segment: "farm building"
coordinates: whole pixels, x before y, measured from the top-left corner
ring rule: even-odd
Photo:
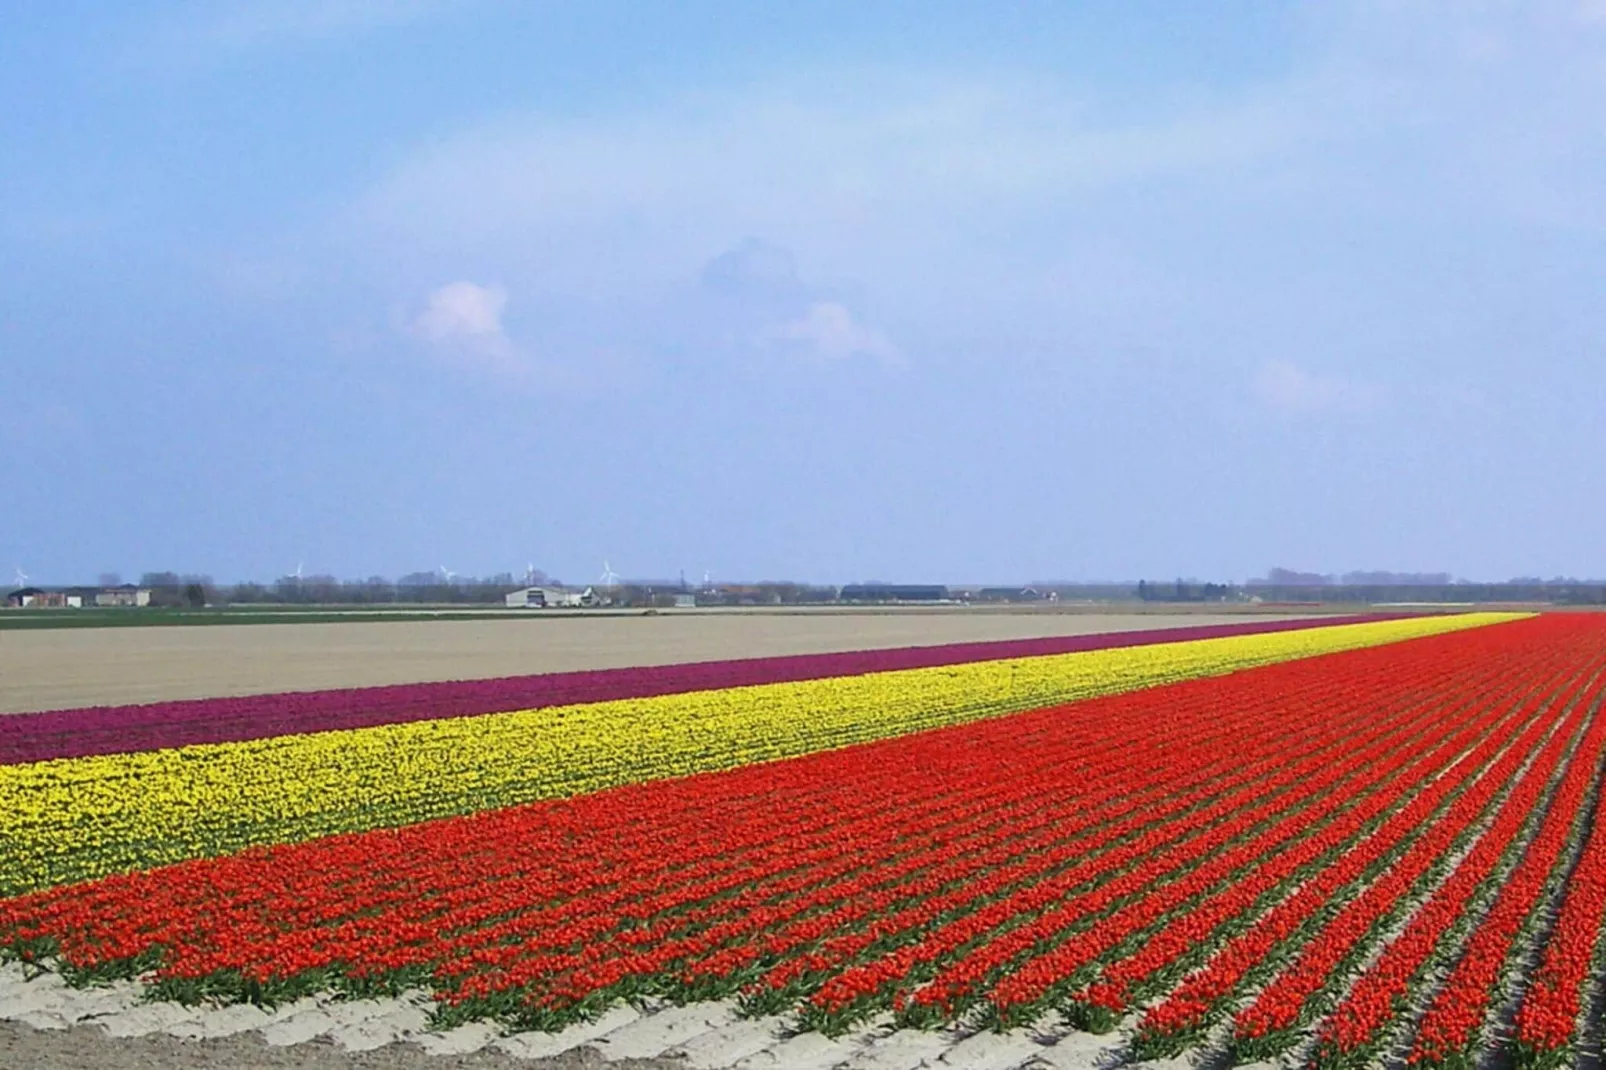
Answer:
[[[140,607],[149,606],[151,599],[151,590],[131,584],[125,584],[97,591],[94,595],[94,605],[101,607],[125,606],[132,607]]]
[[[1052,599],[1052,594],[1046,596],[1033,587],[990,587],[982,588],[974,595],[977,602],[1001,603],[1028,603],[1042,601],[1046,597]]]
[[[505,597],[505,604],[511,608],[581,608],[598,604],[598,599],[593,589],[588,587],[581,591],[549,586],[531,586],[508,593]]]
[[[83,600],[80,594],[58,589],[45,589],[34,587],[26,587],[14,591],[7,595],[7,605],[16,608],[78,608],[82,606]]]
[[[53,588],[25,587],[8,592],[5,605],[14,608],[81,608],[86,605],[143,607],[150,605],[151,589],[125,585],[120,587],[104,589],[92,588]]]
[[[875,603],[939,602],[950,601],[952,596],[945,585],[910,585],[869,583],[865,584],[852,584],[842,587],[838,600],[844,602]]]

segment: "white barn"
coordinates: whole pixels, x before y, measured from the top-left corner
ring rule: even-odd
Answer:
[[[592,588],[586,588],[582,591],[578,591],[555,587],[532,586],[508,593],[505,597],[506,605],[511,608],[578,608],[594,605],[598,602]]]

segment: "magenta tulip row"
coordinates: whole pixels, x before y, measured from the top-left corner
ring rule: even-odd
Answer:
[[[1382,619],[1387,615],[1376,614],[1158,629],[1126,632],[776,657],[496,678],[73,709],[0,716],[0,765],[264,738],[275,736],[601,701],[1021,657],[1040,656],[1177,641],[1273,632]]]

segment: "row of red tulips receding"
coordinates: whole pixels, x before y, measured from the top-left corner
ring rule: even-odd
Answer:
[[[1568,787],[1582,777],[1586,784],[1597,776],[1602,747],[1606,740],[1606,719],[1590,716],[1581,727],[1583,738],[1578,742],[1573,722],[1563,726],[1550,740],[1542,757],[1517,785],[1493,822],[1463,861],[1415,913],[1404,930],[1362,974],[1320,1030],[1314,1057],[1319,1064],[1347,1067],[1379,1050],[1389,1040],[1398,1011],[1405,1005],[1436,955],[1455,951],[1445,946],[1446,938],[1478,902],[1497,889],[1500,871],[1521,850],[1523,837],[1539,814],[1571,824],[1574,813],[1561,813],[1576,796]],[[1552,788],[1551,777],[1567,750],[1576,740],[1579,752],[1567,766],[1563,786],[1557,791],[1563,807],[1542,810],[1540,805]],[[1593,714],[1593,701],[1577,704],[1586,713]]]
[[[1555,726],[1555,700],[1574,696],[1559,678],[1546,682],[1506,723],[1526,727],[1511,746],[1504,731],[1488,738],[1452,794],[1445,785],[1432,794],[1431,804],[1436,810],[1449,805],[1395,843],[1372,841],[1310,887],[1299,910],[1284,912],[1283,925],[1300,922],[1322,909],[1329,915],[1306,934],[1307,944],[1238,1016],[1233,1041],[1239,1053],[1258,1059],[1277,1054],[1298,1039],[1293,1030],[1321,1012],[1346,978],[1345,967],[1370,949],[1387,921],[1403,913],[1473,834]],[[1553,768],[1563,755],[1557,743],[1540,760]],[[1368,885],[1367,878],[1382,858],[1389,858],[1387,867]],[[1561,675],[1575,683],[1577,664],[1564,664]],[[1487,775],[1475,780],[1476,774],[1493,762]],[[1521,807],[1521,798],[1507,804]]]
[[[1176,969],[1180,959],[1200,960],[1216,941],[1216,934],[1231,923],[1251,920],[1256,904],[1333,865],[1389,846],[1387,817],[1407,815],[1401,832],[1433,813],[1433,802],[1472,774],[1478,763],[1443,776],[1470,745],[1493,742],[1510,718],[1492,717],[1486,703],[1473,701],[1452,709],[1425,702],[1405,728],[1407,743],[1388,735],[1356,754],[1351,779],[1327,779],[1329,791],[1301,814],[1285,820],[1275,835],[1259,837],[1194,872],[1162,894],[1137,900],[1091,929],[1015,966],[994,986],[990,999],[1007,1017],[1019,1017],[1013,1008],[1038,1009],[1058,990],[1068,994],[1093,963],[1102,962],[1098,983],[1075,1000],[1080,1020],[1110,1025],[1135,1004],[1156,974]],[[1140,950],[1109,958],[1110,948],[1147,933]]]
[[[830,1030],[886,1009],[911,1022],[981,1010],[1020,1020],[1105,978],[1127,981],[1132,1002],[1191,949],[1173,937],[1191,922],[1192,947],[1246,968],[1297,958],[1305,940],[1323,957],[1352,935],[1351,925],[1307,925],[1326,908],[1400,869],[1399,903],[1490,807],[1503,812],[1467,861],[1484,880],[1483,855],[1503,858],[1523,819],[1543,804],[1548,770],[1566,764],[1569,785],[1595,768],[1596,749],[1566,759],[1594,696],[1580,681],[1606,664],[1606,628],[1585,618],[1549,617],[1122,695],[782,762],[401,829],[282,847],[43,892],[0,905],[0,945],[59,951],[72,966],[101,972],[153,964],[168,994],[282,995],[336,982],[377,987],[432,983],[457,1017],[496,1015],[524,1025],[557,1025],[619,997],[651,991],[690,999],[739,993],[754,1007],[800,1005],[805,1021]],[[1237,981],[1194,993],[1206,1014]],[[1152,944],[1171,952],[1123,973]]]
[[[1198,780],[1168,780],[1143,764],[1143,756],[1156,748],[1200,748],[1197,725],[1185,721],[1157,726],[1142,737],[1123,733],[1097,741],[1085,751],[1078,795],[1096,801],[1075,812],[1044,804],[1039,791],[1063,791],[1064,772],[1052,771],[1044,783],[1018,785],[1026,790],[1007,803],[985,802],[964,829],[930,828],[875,862],[868,881],[855,874],[848,893],[834,875],[805,871],[799,874],[801,895],[785,889],[760,917],[722,926],[723,947],[682,965],[682,977],[705,985],[764,961],[780,963],[764,975],[758,996],[773,1003],[801,992],[806,975],[850,964],[873,942],[915,933],[933,916],[959,911],[976,902],[981,887],[1009,893],[1055,871],[1056,857],[1087,863],[1150,829],[1165,825],[1256,780],[1260,770],[1246,769],[1236,755],[1222,756],[1195,769]],[[1269,738],[1264,731],[1245,733],[1246,754],[1259,752]],[[1199,693],[1190,687],[1178,706],[1185,717],[1194,710],[1186,699]],[[1022,746],[1042,747],[1042,740],[1027,735]],[[1105,706],[1112,715],[1131,706]],[[997,778],[992,770],[983,771],[989,784]],[[942,851],[942,861],[933,864],[933,851]]]
[[[1308,940],[1300,964],[1310,966],[1343,950],[1321,934],[1354,931],[1350,925],[1309,927],[1312,919],[1328,913],[1360,887],[1379,887],[1366,883],[1383,865],[1385,876],[1418,872],[1421,857],[1435,858],[1441,837],[1451,838],[1520,767],[1554,723],[1534,705],[1490,724],[1483,742],[1457,768],[1457,775],[1441,778],[1358,847],[1348,852],[1228,940],[1220,952],[1146,1013],[1137,1032],[1140,1046],[1154,1055],[1174,1051],[1179,1038],[1195,1038],[1240,991],[1246,979],[1299,952],[1299,945]],[[1263,991],[1257,1007],[1240,1016],[1240,1045],[1279,1029],[1305,1007],[1310,979],[1318,986],[1337,979],[1332,973],[1295,967]],[[1467,708],[1500,709],[1501,692],[1488,690],[1470,673],[1463,692],[1474,699]],[[1495,680],[1523,678],[1508,660],[1490,659]],[[1527,733],[1507,749],[1505,726],[1528,724]],[[1399,853],[1403,844],[1410,844],[1417,855]],[[1455,806],[1445,813],[1442,804],[1455,797]],[[1262,1022],[1260,1016],[1270,1012],[1276,1021]],[[1505,754],[1491,770],[1490,766],[1505,747]]]
[[[1053,987],[1097,969],[1119,944],[1195,902],[1205,893],[1240,873],[1251,873],[1298,848],[1336,809],[1350,804],[1370,786],[1398,771],[1399,751],[1427,726],[1419,719],[1387,718],[1357,726],[1351,721],[1343,732],[1330,737],[1333,747],[1297,760],[1267,763],[1244,804],[1213,823],[1213,807],[1192,813],[1180,824],[1187,834],[1159,843],[1133,842],[1141,862],[1105,882],[1081,889],[1061,879],[1042,882],[1026,894],[999,902],[990,916],[943,940],[922,942],[934,967],[929,982],[915,992],[910,1007],[941,1010],[935,1017],[951,1017],[986,998],[996,1010],[1017,1021]],[[931,953],[950,949],[959,953],[941,966]],[[1310,712],[1325,721],[1327,711],[1316,709]]]
[[[1418,1028],[1408,1063],[1427,1066],[1466,1065],[1475,1061],[1491,1006],[1502,993],[1501,979],[1520,934],[1537,921],[1536,915],[1547,887],[1583,831],[1587,797],[1596,780],[1606,733],[1606,721],[1596,720],[1579,747],[1517,867],[1501,881],[1494,901],[1466,945]]]
[[[1548,1070],[1576,1063],[1582,1036],[1581,1020],[1583,999],[1592,974],[1599,976],[1597,958],[1602,952],[1602,930],[1606,923],[1606,821],[1592,821],[1581,858],[1566,884],[1556,922],[1543,945],[1539,968],[1533,975],[1514,1022],[1518,1065],[1528,1070]]]
[[[51,711],[0,717],[0,764],[246,740],[317,731],[370,727],[375,725],[742,686],[957,664],[973,661],[1058,654],[1387,619],[1391,615],[1375,614],[1159,629],[1091,635],[1055,637],[559,673],[480,680],[455,681]]]
[[[1436,764],[1423,760],[1389,789],[1408,794],[1430,784],[1430,794],[1458,778],[1431,779],[1465,747],[1456,730],[1492,734],[1499,717],[1483,702],[1467,703],[1459,711],[1432,703],[1419,707],[1405,732],[1427,733],[1386,758],[1397,737],[1373,744],[1368,754],[1364,740],[1357,739],[1351,778],[1326,799],[1270,824],[1251,839],[1224,852],[1174,882],[1150,889],[1090,924],[1080,921],[1075,904],[1024,922],[1004,940],[992,941],[941,973],[916,996],[916,1003],[950,1004],[960,1010],[989,983],[986,1000],[993,1014],[1004,1022],[1027,1020],[1056,1002],[1083,1022],[1111,1024],[1140,999],[1144,982],[1185,955],[1203,955],[1216,941],[1216,932],[1304,867],[1320,859],[1348,861],[1354,850],[1337,855],[1337,849],[1400,800],[1375,791],[1411,757],[1432,750]],[[1103,975],[1098,984],[1069,1000],[1075,988]],[[1138,950],[1124,960],[1119,949],[1130,941]],[[1331,768],[1313,779],[1327,781]]]
[[[1322,831],[1303,848],[1230,885],[1222,895],[1176,917],[1131,956],[1107,966],[1099,980],[1077,995],[1072,1005],[1084,1019],[1109,1021],[1164,989],[1165,979],[1188,962],[1200,962],[1234,935],[1251,933],[1262,896],[1278,902],[1278,891],[1291,885],[1300,889],[1283,904],[1297,902],[1302,894],[1310,904],[1324,903],[1350,885],[1354,878],[1393,856],[1426,828],[1448,801],[1493,762],[1514,727],[1520,730],[1523,720],[1516,710],[1492,722],[1482,719],[1468,723],[1467,717],[1488,707],[1486,692],[1468,687],[1461,702],[1440,707],[1435,700],[1422,704],[1425,716],[1442,719],[1446,731],[1426,734],[1426,741],[1437,745],[1399,776],[1407,784],[1428,780],[1407,802],[1390,809],[1389,796],[1380,792]],[[1449,777],[1430,773],[1469,748],[1474,748]],[[1496,674],[1514,667],[1508,661],[1488,666]],[[1335,866],[1329,856],[1332,851],[1343,852]],[[1265,963],[1264,949],[1250,960]],[[1345,837],[1351,828],[1366,834]]]

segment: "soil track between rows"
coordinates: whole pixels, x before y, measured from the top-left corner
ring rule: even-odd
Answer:
[[[498,617],[481,621],[413,621],[184,627],[0,631],[0,714],[295,691],[360,687],[745,658],[1078,635],[1305,618],[1314,614],[1014,612],[964,608],[951,610],[763,613],[735,611],[692,614]]]

